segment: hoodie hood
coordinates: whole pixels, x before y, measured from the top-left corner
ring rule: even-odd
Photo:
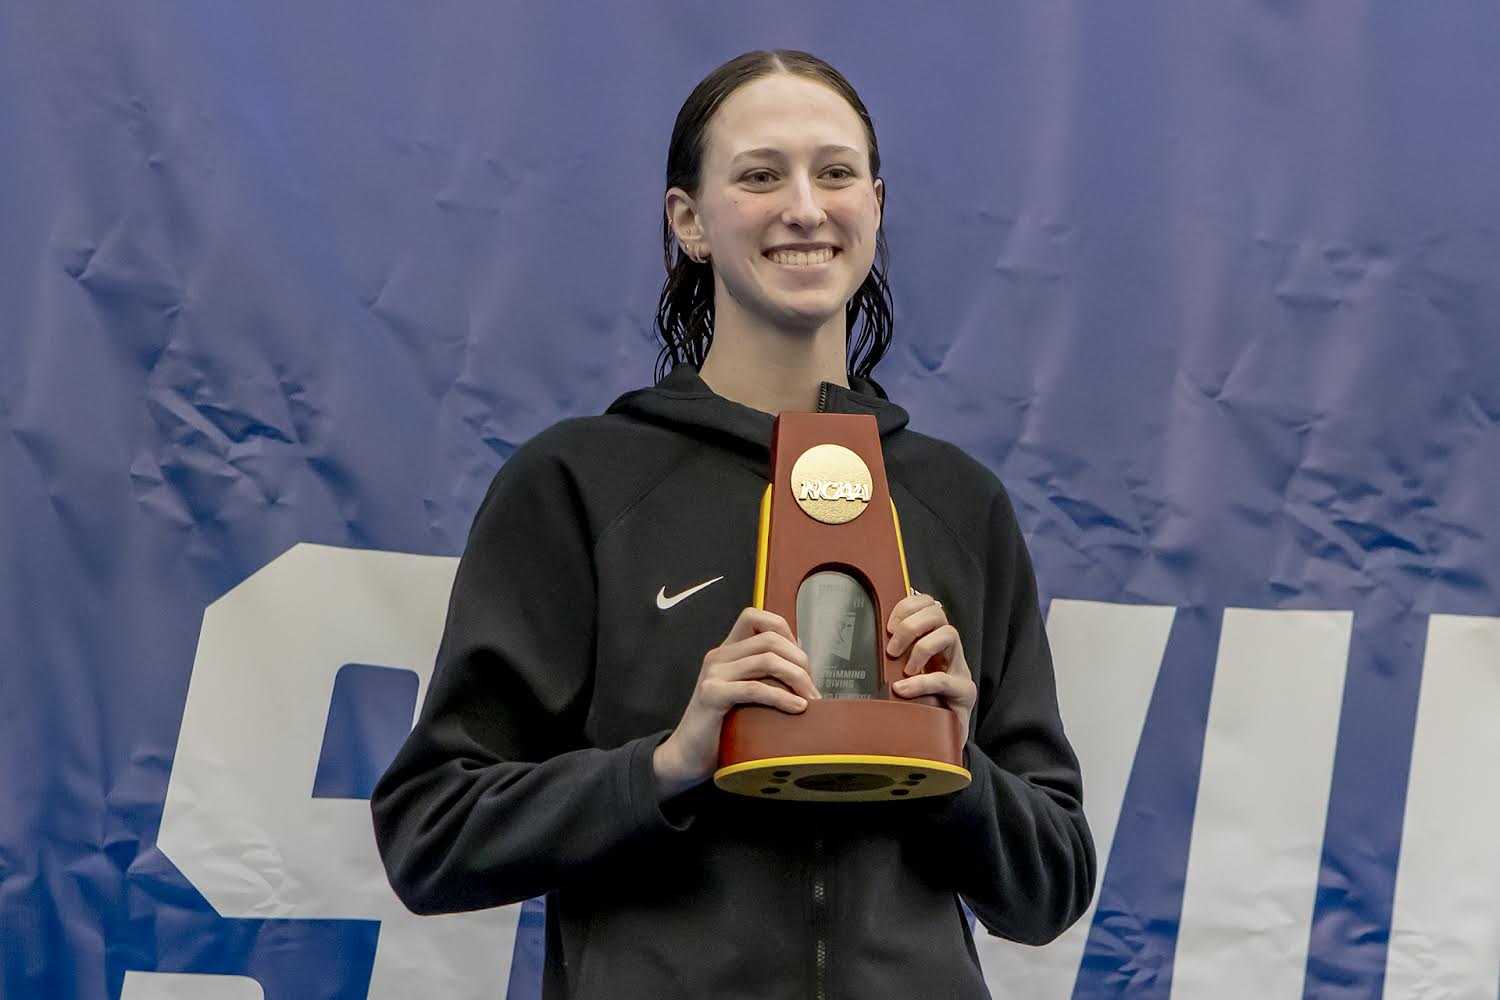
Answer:
[[[713,391],[701,377],[694,365],[680,362],[655,385],[626,393],[611,404],[606,413],[627,415],[650,422],[673,427],[682,433],[701,438],[731,438],[747,446],[752,453],[768,455],[775,416],[724,398]],[[889,401],[881,387],[875,381],[851,375],[849,389],[827,381],[821,383],[821,413],[867,413],[875,416],[882,439],[907,426],[910,416],[902,407]]]

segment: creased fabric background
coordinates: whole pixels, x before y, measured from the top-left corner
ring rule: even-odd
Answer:
[[[1500,615],[1500,14],[1492,2],[998,3],[911,6],[824,4],[188,4],[70,0],[0,5],[0,824],[0,995],[19,998],[117,998],[127,970],[241,973],[259,979],[267,997],[364,997],[378,927],[365,921],[220,919],[154,844],[205,607],[296,543],[455,556],[493,471],[534,432],[651,380],[664,152],[676,108],[704,72],[750,47],[804,47],[844,70],[871,108],[882,145],[898,342],[876,376],[922,430],[957,442],[996,471],[1013,492],[1045,597],[1178,608],[1074,996],[1168,997],[1215,652],[1225,608],[1353,611],[1353,628],[1304,987],[1307,996],[1368,997],[1381,992],[1428,615]],[[510,995],[534,996],[539,929],[523,919]],[[1469,760],[1479,796],[1493,792],[1495,761]]]

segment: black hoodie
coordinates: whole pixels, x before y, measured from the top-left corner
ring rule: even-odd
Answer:
[[[993,474],[955,447],[907,429],[908,416],[869,381],[821,386],[820,410],[874,414],[880,428],[890,489],[899,512],[912,586],[939,599],[960,635],[979,690],[965,755],[974,783],[947,797],[865,805],[771,802],[725,794],[707,782],[659,807],[651,753],[675,726],[690,698],[703,659],[752,601],[758,505],[769,474],[771,416],[716,396],[689,365],[680,365],[655,386],[624,395],[604,415],[563,421],[526,442],[500,470],[479,510],[458,569],[436,667],[418,722],[372,796],[375,831],[392,886],[418,914],[478,909],[547,895],[544,998],[974,998],[988,996],[959,896],[992,933],[1029,944],[1050,941],[1080,916],[1092,896],[1096,856],[1082,810],[1080,772],[1058,716],[1053,673],[1029,559],[1006,492]]]

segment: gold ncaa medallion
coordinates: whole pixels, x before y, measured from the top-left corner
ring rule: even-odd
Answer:
[[[803,511],[818,521],[829,524],[847,523],[862,514],[871,500],[873,481],[870,471],[858,454],[849,448],[834,444],[821,444],[808,448],[793,464],[790,486],[793,496]]]

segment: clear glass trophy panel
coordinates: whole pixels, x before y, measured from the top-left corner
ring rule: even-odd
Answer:
[[[825,699],[869,699],[879,694],[880,672],[874,602],[862,583],[850,575],[836,571],[822,571],[811,575],[799,587],[796,606],[798,643],[809,657],[811,677]]]

